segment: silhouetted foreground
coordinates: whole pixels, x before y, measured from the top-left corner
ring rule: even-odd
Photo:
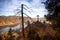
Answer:
[[[60,40],[60,35],[59,31],[56,30],[51,27],[47,24],[44,24],[38,21],[36,22],[31,23],[33,24],[28,24],[28,26],[24,29],[25,39],[26,40]],[[23,37],[22,32],[18,31],[13,31],[10,29],[8,33],[3,33],[5,34],[0,35],[0,40],[23,40]]]

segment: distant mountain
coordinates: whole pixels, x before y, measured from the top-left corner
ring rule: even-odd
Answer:
[[[21,16],[0,16],[0,28],[2,26],[3,27],[8,26],[12,26],[20,24],[21,26]],[[37,21],[37,18],[34,18],[24,17],[24,22],[31,21]],[[44,18],[40,18],[40,20],[44,20]]]
[[[39,18],[39,21],[46,21],[46,19],[44,18]],[[37,18],[33,18],[33,21],[37,21]]]
[[[19,24],[21,21],[20,22],[21,18],[22,17],[16,16],[0,16],[0,26],[7,26]]]

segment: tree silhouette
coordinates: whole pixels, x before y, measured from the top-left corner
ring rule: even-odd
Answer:
[[[60,0],[46,0],[45,5],[46,10],[47,9],[49,13],[46,15],[45,16],[47,20],[52,22],[55,27],[59,27],[60,25]]]
[[[12,31],[11,27],[8,32],[8,35],[11,36],[7,39],[9,40],[13,40]]]

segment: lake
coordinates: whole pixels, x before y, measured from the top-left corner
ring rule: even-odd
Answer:
[[[3,34],[9,31],[10,28],[15,31],[17,30],[22,31],[22,25],[18,25],[13,27],[9,27],[1,28],[0,30],[0,34]],[[27,25],[26,22],[25,24],[24,22],[24,29]]]

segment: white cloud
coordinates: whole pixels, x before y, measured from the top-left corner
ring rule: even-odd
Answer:
[[[41,4],[41,0],[32,0],[31,5],[34,7],[39,7]]]
[[[36,4],[40,4],[40,1],[42,0],[33,0],[32,3]]]
[[[36,17],[36,15],[40,15],[40,17],[41,17],[48,12],[44,12],[47,10],[43,7],[45,6],[41,4],[41,0],[33,0],[29,3],[30,2],[26,2],[29,0],[12,0],[11,2],[7,4],[8,3],[5,3],[4,8],[5,9],[7,10],[5,11],[10,11],[10,13],[14,13],[13,14],[16,12],[13,12],[15,9],[19,7],[20,8],[22,3],[23,4],[24,4],[28,6],[28,7],[32,9],[31,12],[33,10],[35,12],[32,12],[32,17]],[[27,11],[26,14],[29,14],[27,15],[31,16]],[[29,8],[28,10],[30,11]],[[7,13],[9,13],[7,12],[5,12]]]
[[[36,15],[40,15],[40,17],[43,17],[47,12],[48,11],[44,8],[31,8],[35,11],[32,13],[34,16],[35,18],[36,16]],[[35,14],[35,15],[34,15],[34,14]]]

